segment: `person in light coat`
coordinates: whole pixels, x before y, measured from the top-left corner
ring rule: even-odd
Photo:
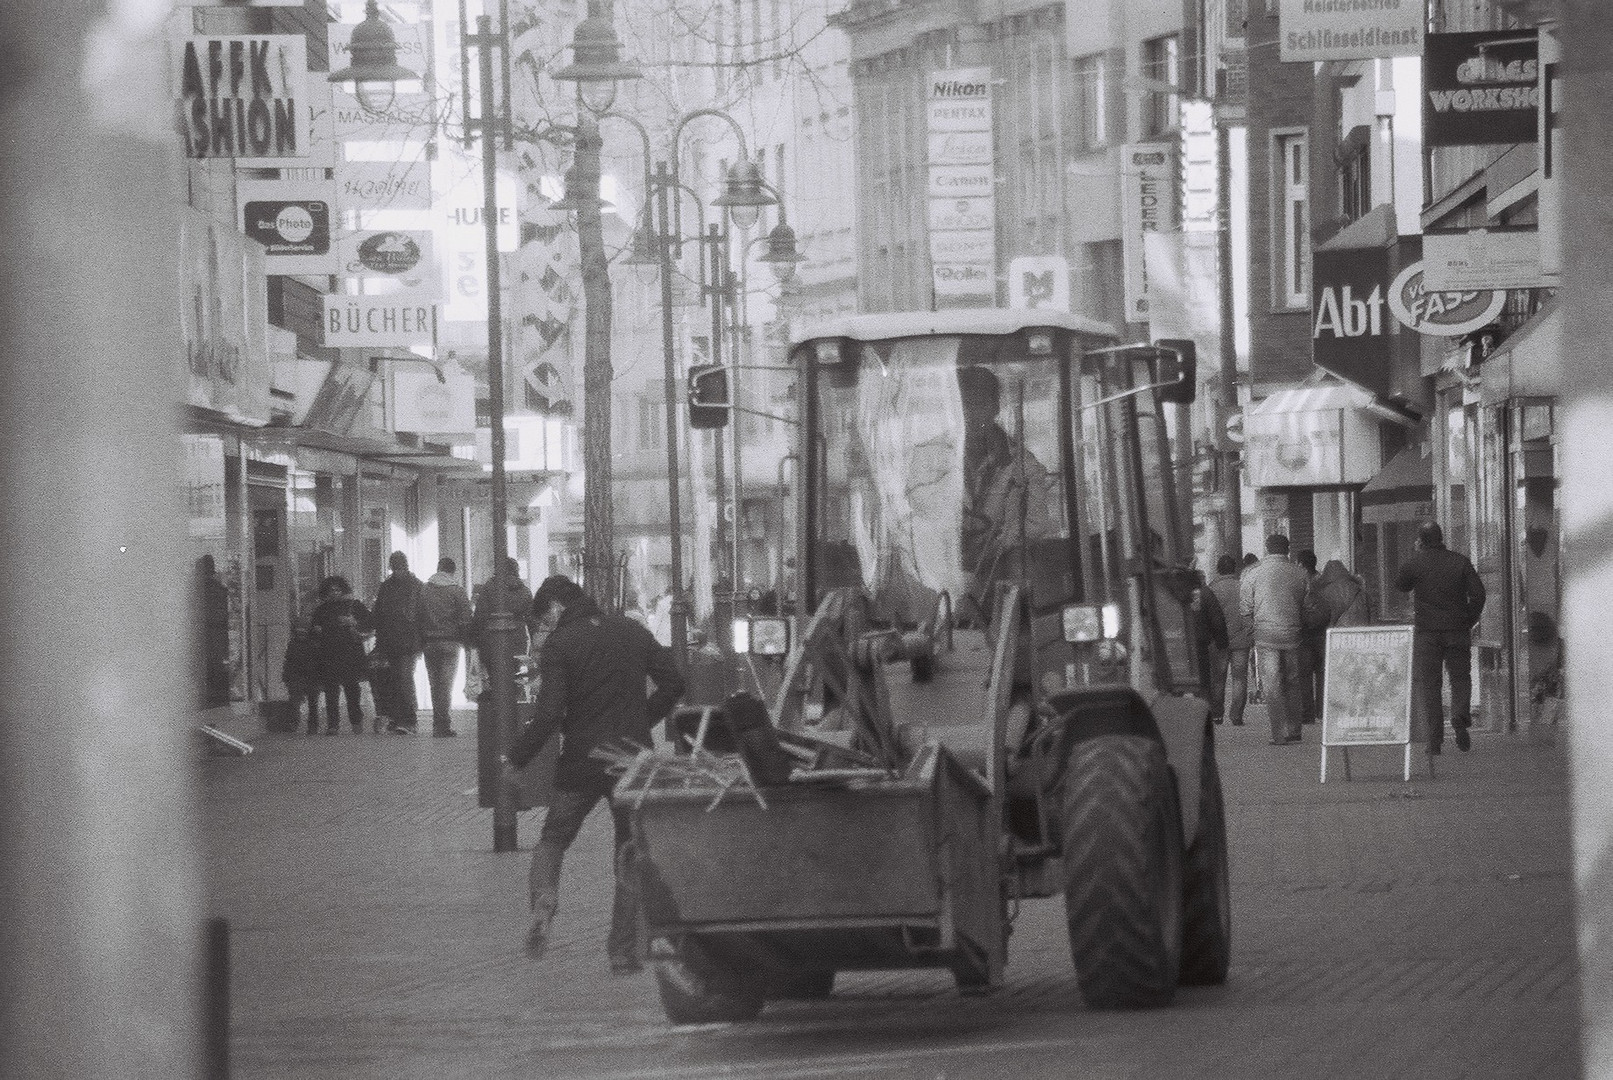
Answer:
[[[1309,580],[1304,569],[1289,559],[1290,541],[1283,533],[1267,537],[1264,558],[1244,572],[1240,585],[1240,612],[1251,624],[1269,716],[1272,745],[1294,744],[1301,740],[1301,718],[1298,681],[1300,674],[1300,651]]]

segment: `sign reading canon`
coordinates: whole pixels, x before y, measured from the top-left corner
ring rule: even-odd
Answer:
[[[1540,96],[1537,33],[1527,30],[1426,34],[1423,58],[1423,142],[1425,147],[1536,142]]]

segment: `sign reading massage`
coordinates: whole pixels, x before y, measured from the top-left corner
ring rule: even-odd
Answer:
[[[937,306],[983,306],[996,302],[995,226],[995,177],[992,149],[992,113],[990,68],[977,67],[934,71],[929,76],[927,96],[929,167],[927,193],[933,285]]]
[[[1538,39],[1535,30],[1493,31],[1427,35],[1423,64],[1423,142],[1425,147],[1467,145],[1534,143],[1538,137],[1539,80]]]
[[[249,35],[187,38],[180,43],[175,121],[187,157],[200,159],[241,157],[301,159],[308,156],[308,126],[306,37],[299,35]]]
[[[1282,0],[1279,12],[1281,35],[1278,58],[1285,62],[1361,59],[1417,55],[1422,51],[1424,0]]]

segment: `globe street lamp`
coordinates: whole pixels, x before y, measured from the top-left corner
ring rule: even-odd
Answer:
[[[328,82],[349,85],[365,113],[382,114],[390,108],[395,96],[397,83],[418,81],[421,75],[397,64],[397,43],[393,31],[380,15],[377,0],[367,0],[364,19],[354,28],[350,41],[350,65],[327,76]]]

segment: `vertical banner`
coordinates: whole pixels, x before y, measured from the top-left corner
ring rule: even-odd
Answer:
[[[934,71],[929,76],[926,102],[929,152],[927,196],[933,287],[937,307],[992,305],[996,300],[995,177],[992,149],[992,110],[990,69],[985,66]]]
[[[1174,148],[1170,143],[1130,144],[1121,148],[1121,215],[1125,318],[1127,322],[1147,322],[1149,318],[1148,285],[1144,237],[1149,232],[1176,231],[1179,227]]]

